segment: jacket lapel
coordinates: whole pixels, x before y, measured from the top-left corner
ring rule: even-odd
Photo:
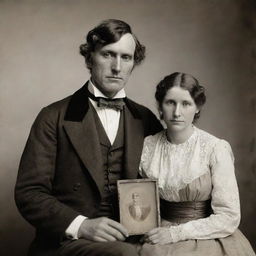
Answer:
[[[86,90],[81,90],[75,93],[72,97],[66,113],[64,124],[64,128],[70,140],[82,162],[88,171],[95,182],[102,196],[104,185],[104,180],[102,166],[102,162],[100,144],[98,136],[94,118],[93,111],[89,106],[89,102]]]
[[[81,160],[95,182],[102,196],[104,192],[104,177],[102,174],[102,162],[100,144],[93,115],[93,111],[89,106],[87,84],[79,90],[72,96],[66,112],[64,123],[64,127],[71,142]],[[126,105],[124,109],[125,140],[124,177],[128,179],[134,179],[138,177],[138,169],[143,145],[144,135],[144,130],[142,118],[135,104],[130,99],[125,99]]]
[[[125,131],[125,159],[124,166],[125,178],[130,179],[136,179],[138,176],[138,169],[143,145],[144,137],[144,132],[142,120],[135,112],[134,114],[134,108],[132,111],[132,108],[130,104],[133,104],[127,102],[127,107],[125,107],[124,111],[125,111],[124,115]]]

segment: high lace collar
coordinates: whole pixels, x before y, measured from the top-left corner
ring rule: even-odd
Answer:
[[[181,143],[177,144],[174,143],[168,140],[167,131],[167,129],[165,129],[165,132],[163,134],[163,139],[162,137],[164,144],[165,142],[166,146],[175,147],[173,148],[177,147],[181,147],[185,146],[189,144],[196,138],[198,131],[198,130],[194,125],[193,127],[193,131],[192,133],[187,140]]]
[[[153,136],[147,137],[144,142],[144,146],[141,159],[140,168],[141,174],[150,178],[154,178],[158,179],[159,188],[177,191],[183,188],[188,184],[208,171],[209,171],[209,159],[211,151],[210,148],[217,140],[217,138],[195,127],[194,128],[194,132],[184,143],[178,144],[174,144],[168,141],[165,130]]]

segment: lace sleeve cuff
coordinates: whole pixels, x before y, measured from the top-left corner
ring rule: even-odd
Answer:
[[[174,243],[188,239],[185,235],[185,234],[182,229],[182,225],[178,225],[180,226],[172,226],[169,228],[170,232],[170,236],[171,236],[172,243]]]

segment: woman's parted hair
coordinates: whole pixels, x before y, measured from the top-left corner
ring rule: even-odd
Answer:
[[[91,59],[91,52],[95,51],[96,47],[100,46],[101,47],[119,41],[122,36],[127,33],[131,33],[135,41],[136,47],[135,46],[134,61],[135,65],[139,65],[145,57],[145,46],[140,43],[136,37],[132,32],[131,28],[128,24],[123,21],[114,19],[109,19],[102,22],[88,33],[86,39],[86,43],[80,45],[80,53],[85,59],[88,68],[90,69]]]
[[[196,121],[200,116],[200,111],[201,107],[205,104],[206,100],[205,89],[202,85],[199,84],[198,80],[191,75],[189,74],[178,72],[176,72],[164,77],[164,79],[160,81],[156,88],[155,97],[157,101],[160,110],[165,96],[168,90],[176,86],[184,89],[188,91],[199,109],[199,112],[195,114],[194,121]]]

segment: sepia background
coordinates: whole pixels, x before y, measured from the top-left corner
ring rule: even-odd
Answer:
[[[13,193],[19,161],[32,123],[41,108],[72,93],[81,87],[89,77],[83,58],[79,54],[78,49],[88,31],[104,19],[111,18],[121,19],[129,23],[138,37],[147,47],[147,56],[145,62],[135,70],[126,88],[127,94],[135,100],[147,106],[157,114],[154,96],[156,83],[166,75],[176,71],[191,73],[207,88],[207,103],[204,109],[198,126],[230,142],[234,151],[237,177],[240,192],[242,216],[240,227],[256,250],[256,230],[255,226],[256,208],[256,129],[255,125],[256,107],[256,19],[256,0],[250,0],[72,0],[0,0],[0,130],[1,134],[0,145],[0,255],[24,256],[35,231],[19,214],[14,203]]]

